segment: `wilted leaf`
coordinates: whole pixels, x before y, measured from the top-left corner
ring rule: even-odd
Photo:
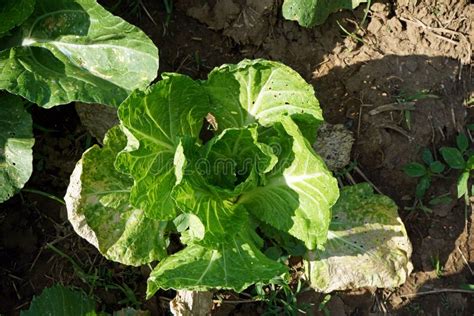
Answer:
[[[385,288],[400,286],[404,282],[413,269],[410,259],[412,248],[402,221],[398,216],[396,204],[386,196],[373,194],[373,190],[368,183],[364,183],[342,188],[340,198],[333,209],[332,221],[324,251],[316,250],[309,253],[309,260],[304,260],[311,286],[318,291],[325,292],[358,288],[367,286]]]
[[[126,146],[126,138],[119,127],[114,127],[106,135],[103,148],[94,146],[85,152],[73,172],[65,198],[69,220],[77,233],[91,243],[108,259],[135,266],[161,259],[166,256],[167,239],[164,234],[168,223],[146,218],[142,210],[132,207],[129,202],[130,192],[133,182],[130,177],[115,170],[114,166],[115,156]]]

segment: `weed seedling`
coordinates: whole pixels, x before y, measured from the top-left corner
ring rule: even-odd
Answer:
[[[325,316],[330,316],[330,312],[327,306],[332,297],[330,294],[326,294],[323,299],[320,303],[318,307],[318,311],[319,311],[323,312]]]
[[[442,267],[440,262],[439,257],[438,255],[434,256],[431,256],[431,262],[437,277],[438,278],[442,277],[443,275]]]
[[[289,284],[289,280],[280,277],[272,280],[272,281],[268,286],[261,283],[255,285],[255,289],[257,293],[256,299],[261,300],[267,303],[266,310],[262,315],[292,315],[305,314],[307,310],[309,310],[310,306],[303,304],[298,304],[297,299],[297,295],[305,291],[305,289],[302,289],[302,283],[299,279],[294,291]]]
[[[445,169],[445,165],[441,162],[437,160],[435,160],[430,150],[426,148],[422,150],[422,157],[423,163],[413,162],[408,164],[403,167],[403,171],[409,176],[412,177],[419,178],[416,188],[415,197],[416,197],[415,206],[410,209],[413,209],[417,207],[426,212],[431,212],[430,209],[423,205],[423,199],[432,182],[432,178],[436,176],[440,176]]]
[[[432,94],[430,94],[428,90],[424,89],[414,93],[410,93],[402,92],[397,96],[396,97],[396,101],[398,104],[402,104],[430,98],[432,99],[436,99],[440,98],[436,95]],[[406,108],[403,112],[404,117],[408,130],[411,130],[411,110]]]
[[[440,152],[447,165],[452,169],[460,170],[462,174],[458,177],[457,184],[457,197],[460,198],[464,196],[465,202],[467,206],[469,203],[468,180],[469,181],[471,171],[474,169],[474,150],[470,146],[470,142],[468,138],[465,134],[461,133],[456,136],[456,147],[444,147],[440,148]]]

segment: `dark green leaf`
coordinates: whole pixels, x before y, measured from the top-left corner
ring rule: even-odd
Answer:
[[[471,124],[467,125],[467,128],[472,131],[474,131],[474,124]]]
[[[420,199],[422,199],[426,193],[426,192],[429,188],[431,183],[431,181],[430,177],[426,176],[423,176],[419,181],[416,187],[416,197]]]
[[[276,261],[281,257],[283,253],[280,247],[272,246],[274,247],[270,247],[265,250],[265,254],[267,257]]]
[[[470,155],[466,164],[466,169],[469,170],[474,170],[474,155]]]
[[[443,147],[440,149],[441,155],[442,153],[443,158],[449,166],[450,168],[457,169],[464,169],[465,166],[465,162],[462,154],[457,148],[449,147]]]
[[[422,164],[414,162],[408,164],[403,167],[403,170],[408,176],[413,177],[419,177],[425,175],[427,172],[426,168]]]
[[[431,152],[428,148],[424,148],[422,152],[422,158],[424,162],[428,165],[429,165],[434,162],[434,160],[433,156]]]
[[[0,38],[7,32],[24,22],[33,12],[35,5],[35,0],[2,0],[0,6]]]
[[[80,291],[64,287],[60,285],[56,285],[52,287],[45,289],[38,297],[34,297],[28,310],[20,313],[21,316],[38,316],[42,315],[55,316],[86,316],[95,315],[95,301]]]
[[[474,284],[461,284],[460,287],[461,289],[473,291],[474,293]]]
[[[439,161],[435,161],[431,164],[430,165],[430,170],[434,173],[438,174],[443,172],[445,168],[445,165]]]
[[[436,197],[430,200],[429,203],[431,206],[444,205],[450,204],[453,200],[449,195],[444,195]]]
[[[458,148],[462,153],[468,149],[469,145],[469,141],[466,135],[464,134],[458,134],[456,138],[456,143]]]

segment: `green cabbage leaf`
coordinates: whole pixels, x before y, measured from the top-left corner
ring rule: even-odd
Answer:
[[[317,25],[323,24],[330,14],[342,9],[354,9],[362,3],[367,2],[367,0],[284,0],[282,8],[283,15],[285,19],[296,21],[303,27],[311,27]]]
[[[24,101],[19,97],[6,93],[0,93],[0,203],[8,199],[21,189],[31,176],[33,167],[33,161],[32,148],[34,144],[31,115],[25,110]]]
[[[2,0],[2,2],[0,5],[0,37],[4,36],[6,33],[26,20],[33,12],[35,5],[36,0]]]
[[[134,89],[146,87],[156,77],[158,68],[158,50],[150,39],[138,28],[111,14],[93,0],[42,0],[37,3],[31,15],[18,27],[10,31],[8,36],[2,38],[0,45],[0,88],[21,96],[45,108],[77,101],[118,106]],[[11,26],[5,26],[4,19],[0,19],[0,31]],[[29,10],[31,2],[22,9],[18,9],[15,3],[15,11]],[[18,24],[21,20],[16,18],[10,24]]]

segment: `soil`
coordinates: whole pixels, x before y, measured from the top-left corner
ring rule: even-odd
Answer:
[[[474,230],[472,210],[461,200],[432,207],[432,213],[407,209],[413,205],[416,180],[405,175],[400,168],[406,163],[421,160],[421,149],[427,147],[436,153],[441,146],[453,145],[456,134],[474,121],[473,110],[465,101],[473,97],[470,63],[473,43],[474,6],[466,0],[373,1],[366,19],[363,5],[356,10],[335,13],[321,26],[307,30],[282,18],[280,0],[175,0],[173,10],[168,14],[162,1],[122,1],[113,11],[144,30],[160,48],[160,71],[182,72],[195,78],[205,78],[209,70],[224,63],[235,63],[244,58],[263,58],[281,61],[295,69],[314,86],[327,122],[341,124],[352,130],[355,140],[351,158],[362,172],[350,171],[352,176],[340,178],[344,182],[370,180],[379,190],[396,201],[413,245],[414,270],[407,282],[397,289],[362,289],[355,291],[333,293],[325,308],[333,315],[373,315],[387,313],[395,315],[474,315],[474,295],[454,291],[464,284],[474,284]],[[148,267],[131,268],[107,261],[90,245],[76,235],[67,221],[65,207],[60,203],[30,190],[39,190],[60,198],[64,195],[73,166],[84,150],[96,141],[82,125],[72,104],[47,110],[32,108],[35,125],[34,173],[22,192],[0,206],[0,313],[15,315],[27,307],[33,296],[57,282],[81,288],[95,297],[107,313],[128,306],[149,310],[154,315],[168,314],[166,306],[174,292],[160,292],[148,302],[144,298]],[[215,308],[217,315],[257,315],[266,311],[263,303],[224,304]],[[434,179],[425,199],[447,193],[455,198],[457,173],[451,170],[446,177]],[[324,295],[308,291],[299,296],[299,302],[312,304],[312,314],[325,315],[317,309]],[[232,300],[249,299],[245,295],[225,292],[218,295]],[[102,4],[111,9],[116,2],[103,0]],[[410,110],[399,109],[408,105]]]

